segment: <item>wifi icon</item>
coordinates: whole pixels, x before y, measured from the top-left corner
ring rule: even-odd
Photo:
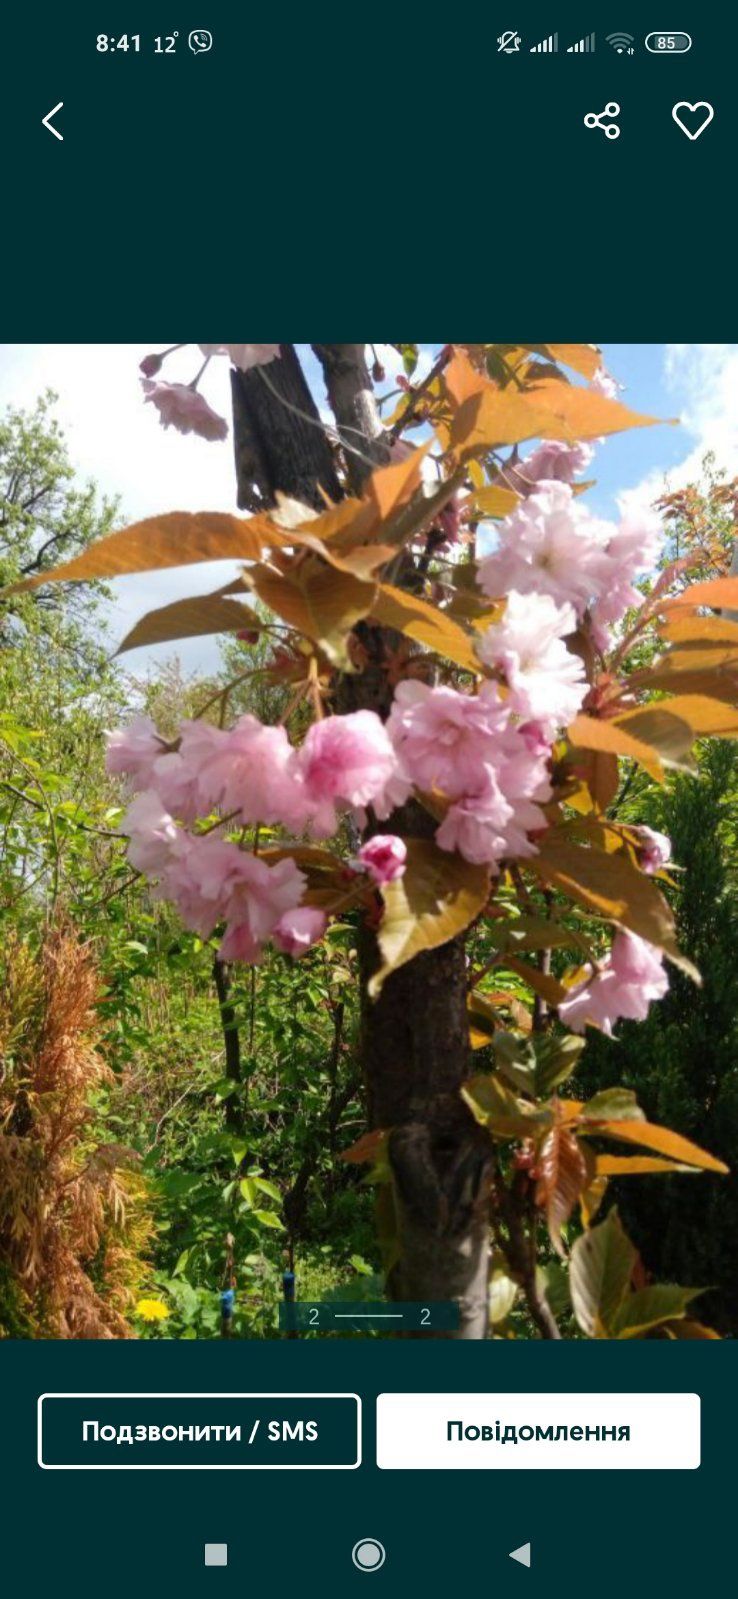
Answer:
[[[607,36],[606,41],[617,53],[633,55],[634,51],[634,37],[628,33],[624,32],[616,32]]]

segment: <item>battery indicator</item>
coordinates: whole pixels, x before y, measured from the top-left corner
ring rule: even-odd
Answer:
[[[645,43],[648,51],[662,55],[667,55],[686,52],[690,50],[692,43],[692,38],[685,32],[651,32],[646,38]]]

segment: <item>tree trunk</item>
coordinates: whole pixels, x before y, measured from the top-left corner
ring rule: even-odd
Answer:
[[[292,344],[283,344],[280,357],[264,367],[231,371],[235,460],[239,507],[255,511],[274,505],[278,491],[323,510],[326,495],[335,502],[343,495],[331,448]]]
[[[469,1056],[464,939],[460,938],[419,956],[388,978],[377,1001],[368,999],[367,985],[379,962],[375,933],[364,927],[359,940],[362,1005],[362,1060],[371,1126],[390,1128],[389,1153],[393,1176],[398,1258],[390,1273],[388,1288],[395,1299],[429,1302],[458,1301],[461,1327],[447,1336],[465,1339],[485,1338],[487,1331],[489,1140],[460,1099],[459,1088],[469,1074]],[[328,393],[344,451],[351,490],[358,493],[373,465],[388,460],[387,442],[376,411],[363,345],[314,345],[323,367]],[[367,669],[340,681],[335,702],[342,712],[369,707],[385,717],[392,702],[385,665],[385,649],[398,641],[385,630],[362,623],[356,629],[368,653]],[[271,496],[279,489],[317,504],[320,496],[295,487],[297,479],[325,482],[321,439],[316,429],[304,428],[298,443],[293,437],[284,467],[279,452],[270,453]],[[412,802],[381,826],[414,837],[432,837],[436,824],[422,807]],[[255,435],[266,436],[261,421],[262,393],[248,373],[249,423]],[[237,461],[239,457],[240,411],[234,410]]]

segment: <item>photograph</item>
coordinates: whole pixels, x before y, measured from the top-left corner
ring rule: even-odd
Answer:
[[[0,345],[0,1340],[730,1340],[738,1335],[738,433],[738,344],[31,344]]]

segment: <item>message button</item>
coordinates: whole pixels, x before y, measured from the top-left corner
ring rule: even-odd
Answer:
[[[653,1470],[694,1469],[700,1465],[700,1396],[692,1393],[488,1393],[427,1394],[382,1393],[377,1400],[377,1465],[383,1469],[419,1470],[446,1469],[556,1469]]]

